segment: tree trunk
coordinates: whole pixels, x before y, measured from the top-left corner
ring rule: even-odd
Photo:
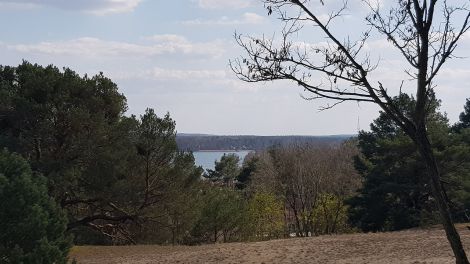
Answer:
[[[294,201],[294,204],[291,204],[291,207],[293,211],[295,219],[296,229],[296,236],[299,237],[303,237],[302,231],[301,228],[300,220],[298,216],[298,212]]]
[[[440,178],[440,174],[426,131],[417,131],[416,140],[420,154],[424,160],[429,174],[433,196],[435,198],[438,208],[443,226],[445,230],[446,236],[452,248],[457,264],[469,264],[468,260],[459,235],[454,225],[446,195]]]

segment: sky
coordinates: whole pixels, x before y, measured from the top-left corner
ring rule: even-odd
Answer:
[[[306,95],[297,85],[283,81],[253,84],[239,81],[229,67],[229,60],[242,56],[244,51],[236,44],[233,36],[235,32],[245,35],[278,37],[283,25],[275,16],[268,16],[262,2],[257,0],[80,0],[0,0],[0,64],[15,66],[25,60],[43,65],[53,64],[59,68],[68,67],[81,74],[93,75],[102,72],[119,86],[120,91],[127,97],[128,109],[127,115],[134,114],[138,116],[148,108],[153,108],[161,115],[168,112],[176,122],[178,132],[229,135],[319,135],[356,134],[360,129],[367,130],[371,121],[378,116],[378,109],[374,104],[347,102],[327,111],[318,111],[327,101],[309,101],[301,98]],[[465,35],[455,53],[462,58],[450,61],[441,71],[436,83],[436,94],[442,101],[441,111],[446,112],[451,123],[456,122],[465,102],[470,95],[470,71],[468,55],[470,51],[470,35]],[[375,34],[367,44],[366,51],[380,65],[370,78],[376,81],[382,81],[393,93],[405,80],[404,91],[412,91],[413,85],[404,73],[406,66],[400,56],[381,35]],[[356,38],[366,29],[364,18],[368,12],[359,0],[351,0],[345,15],[334,22],[332,29],[338,36]],[[326,41],[312,25],[306,25],[294,41],[310,44],[317,44]],[[322,17],[338,5],[338,0],[327,0],[325,8],[317,5],[314,10]]]

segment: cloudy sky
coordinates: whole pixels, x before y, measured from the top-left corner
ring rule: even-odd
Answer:
[[[270,36],[282,29],[282,24],[273,17],[268,17],[262,3],[256,0],[73,0],[0,0],[0,56],[2,65],[18,65],[23,59],[44,65],[51,64],[61,67],[68,67],[80,73],[96,74],[101,71],[116,82],[127,98],[129,107],[128,114],[140,114],[149,106],[161,114],[168,112],[176,120],[178,132],[219,134],[300,135],[353,134],[359,129],[367,129],[370,122],[378,115],[378,108],[368,104],[346,103],[327,111],[317,111],[326,101],[306,101],[301,98],[302,92],[298,87],[287,82],[249,84],[239,81],[229,69],[227,62],[243,53],[233,39],[234,32],[259,36],[263,33]],[[470,95],[470,74],[469,59],[452,60],[443,70],[438,79],[437,95],[443,102],[442,110],[446,112],[451,122],[456,121],[465,101]],[[396,53],[383,38],[377,35],[372,38],[366,47],[372,58],[380,61],[380,66],[372,77],[381,80],[393,91],[405,78],[405,89],[412,89],[403,72],[406,68]],[[351,0],[347,15],[336,21],[334,29],[341,36],[349,35],[353,38],[359,36],[364,24],[365,9],[359,0]],[[307,25],[297,41],[312,44],[324,41],[321,35]],[[470,37],[465,36],[457,51],[457,55],[464,57],[470,53]],[[328,14],[328,8],[318,7],[319,15]],[[334,5],[336,0],[327,1]]]

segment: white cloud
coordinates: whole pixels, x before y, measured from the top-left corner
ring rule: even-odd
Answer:
[[[252,13],[248,12],[243,14],[241,19],[229,19],[229,18],[225,16],[215,20],[207,20],[199,19],[183,21],[182,24],[187,25],[232,25],[255,24],[261,24],[266,22],[267,20],[266,18],[262,16],[255,13]]]
[[[383,53],[392,50],[396,49],[391,42],[384,38],[378,38],[380,39],[368,40],[365,44],[364,49],[369,52],[373,51],[377,52],[378,51]]]
[[[187,88],[191,90],[195,87],[212,87],[209,89],[226,89],[236,92],[257,92],[261,85],[255,85],[238,80],[230,70],[198,69],[172,69],[156,66],[156,67],[134,71],[114,71],[112,70],[107,73],[111,76],[113,80],[147,80],[161,82],[171,82],[176,87],[183,89]]]
[[[226,76],[226,72],[222,70],[185,70],[167,69],[156,67],[144,73],[144,77],[149,77],[153,79],[162,80],[205,80],[224,79]]]
[[[184,36],[173,34],[161,34],[159,35],[155,35],[148,37],[144,38],[150,40],[157,42],[172,43],[178,43],[182,44],[183,43],[187,43],[188,41]]]
[[[451,67],[453,68],[447,67],[441,69],[438,74],[438,79],[449,81],[460,80],[464,80],[469,79],[470,75],[470,70],[466,68],[459,68]]]
[[[234,9],[239,9],[246,8],[252,6],[253,2],[253,0],[192,0],[192,2],[196,2],[200,8],[207,9],[227,9],[225,8]]]
[[[124,13],[131,12],[138,6],[141,1],[142,0],[108,0],[106,1],[102,0],[103,2],[103,6],[102,8],[92,9],[86,10],[94,14],[99,15],[103,15],[115,13]]]
[[[243,20],[245,23],[252,24],[257,24],[262,23],[266,21],[266,18],[262,16],[255,13],[245,13],[243,16]]]
[[[104,15],[116,13],[121,13],[130,12],[134,10],[143,0],[72,0],[65,1],[67,0],[0,0],[0,7],[9,8],[23,8],[52,7],[61,9],[65,10],[78,11],[90,13],[97,15]]]
[[[464,33],[461,38],[463,40],[461,41],[470,42],[470,32],[468,31]]]
[[[25,53],[34,53],[56,55],[67,55],[89,57],[105,57],[140,56],[144,57],[149,56],[154,56],[166,54],[201,55],[214,57],[218,57],[225,52],[223,45],[220,41],[215,41],[203,43],[199,43],[191,42],[182,36],[176,35],[156,35],[149,38],[154,42],[147,44],[136,44],[127,42],[109,41],[96,38],[86,37],[71,40],[52,42],[42,42],[35,44],[26,44],[8,45],[9,49]]]
[[[37,5],[30,3],[22,3],[10,2],[6,2],[2,0],[0,0],[0,10],[17,10],[32,9],[37,7]]]

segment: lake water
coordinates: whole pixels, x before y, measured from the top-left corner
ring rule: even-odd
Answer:
[[[249,150],[244,150],[242,151],[197,151],[193,152],[195,158],[195,162],[197,166],[202,166],[202,168],[206,170],[209,169],[214,169],[215,164],[214,163],[216,160],[219,161],[221,157],[225,154],[236,154],[240,159],[240,167],[243,161],[243,160],[248,153],[253,152]]]

